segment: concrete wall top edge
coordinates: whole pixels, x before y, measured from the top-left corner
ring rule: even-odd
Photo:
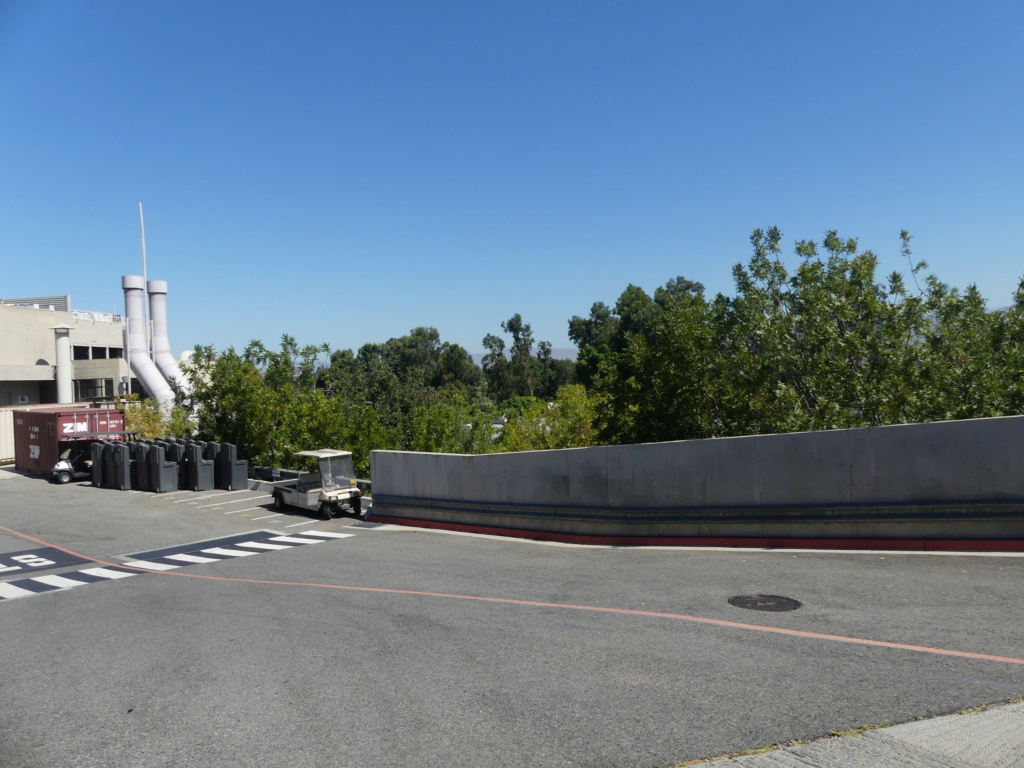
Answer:
[[[419,456],[433,455],[459,457],[471,456],[476,459],[485,460],[499,460],[505,457],[521,454],[536,455],[601,450],[613,452],[630,450],[642,446],[667,446],[685,444],[706,444],[745,441],[757,441],[764,442],[776,439],[788,441],[818,435],[834,435],[840,433],[868,433],[874,431],[889,431],[946,428],[954,428],[958,425],[985,422],[1008,422],[1019,421],[1024,423],[1024,415],[1014,415],[996,417],[876,426],[845,429],[819,430],[801,432],[773,433],[643,443],[596,446],[580,448],[550,449],[516,452],[503,452],[484,454],[470,454],[452,453],[434,454],[427,452],[388,450],[375,450],[370,453],[391,453],[400,455]]]
[[[494,501],[567,502],[651,506],[758,505],[929,501],[1024,497],[1024,459],[1017,446],[1024,444],[1024,415],[878,427],[540,451],[474,455],[384,451],[372,451],[375,487],[382,493],[419,496],[423,490],[444,497]]]
[[[745,435],[703,438],[683,440],[632,444],[628,445],[604,446],[610,448],[625,448],[634,445],[655,445],[735,441],[759,439],[763,440],[777,437],[784,438],[791,438],[795,436],[830,434],[841,432],[853,433],[862,432],[900,430],[912,430],[924,428],[931,428],[947,425],[959,425],[980,422],[987,422],[1024,420],[1024,415],[1012,415],[1008,416],[982,417],[971,419],[949,420],[929,422],[921,422],[839,429],[805,431],[801,432],[766,433],[754,435]],[[574,450],[587,450],[585,449],[570,449]]]

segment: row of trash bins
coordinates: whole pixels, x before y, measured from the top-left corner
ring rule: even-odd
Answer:
[[[102,441],[91,444],[92,486],[122,490],[136,490],[163,493],[179,490],[201,491],[218,489],[231,491],[248,488],[248,462],[237,459],[237,447],[233,444],[186,440],[177,437],[129,442]]]

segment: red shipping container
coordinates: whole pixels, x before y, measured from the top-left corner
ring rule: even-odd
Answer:
[[[54,409],[20,410],[14,412],[15,469],[47,476],[59,460],[60,453],[66,449],[71,442],[82,440],[101,440],[120,441],[125,439],[124,428],[124,412],[119,409],[77,408],[54,408]]]

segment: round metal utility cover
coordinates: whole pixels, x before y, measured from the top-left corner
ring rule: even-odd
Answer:
[[[736,596],[729,598],[728,602],[732,605],[737,607],[756,610],[778,612],[795,610],[803,606],[801,602],[790,598],[772,595],[760,595]]]

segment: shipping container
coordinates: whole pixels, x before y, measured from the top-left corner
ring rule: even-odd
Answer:
[[[18,410],[14,414],[15,460],[16,469],[48,477],[59,459],[60,454],[75,442],[102,440],[119,441],[125,439],[124,414],[121,409],[79,408],[55,408],[43,410]]]

